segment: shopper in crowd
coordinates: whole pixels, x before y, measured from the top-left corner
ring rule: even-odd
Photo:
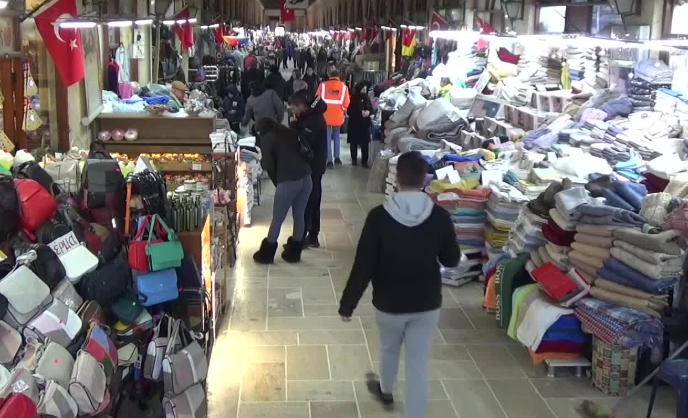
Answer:
[[[317,54],[317,74],[322,77],[326,76],[327,74],[327,61],[328,55],[326,50],[324,47],[320,47],[320,48]]]
[[[291,96],[296,92],[302,90],[308,91],[308,84],[302,79],[300,71],[298,69],[294,69],[291,77],[286,83],[284,93],[284,101],[288,101]]]
[[[248,98],[251,92],[250,88],[252,81],[263,81],[265,77],[264,71],[259,68],[259,64],[257,60],[254,60],[249,69],[241,75],[241,93],[244,98]]]
[[[281,74],[279,66],[270,66],[270,74],[266,78],[265,82],[266,88],[274,90],[280,98],[283,98],[284,96],[286,82]]]
[[[293,234],[288,240],[282,255],[283,259],[290,263],[300,262],[303,245],[302,241],[305,229],[305,213],[312,188],[311,171],[309,163],[299,152],[299,137],[297,131],[293,130],[270,118],[261,118],[257,124],[257,131],[261,138],[262,159],[261,164],[276,187],[273,205],[273,215],[267,236],[262,242],[259,251],[254,254],[254,260],[260,264],[272,264],[278,245],[277,243],[282,225],[290,208],[293,216]]]
[[[327,105],[327,110],[325,114],[327,125],[328,138],[327,143],[328,147],[327,164],[329,167],[333,167],[333,155],[334,157],[334,163],[340,165],[342,164],[340,157],[340,131],[345,119],[345,114],[350,102],[350,98],[348,88],[345,83],[339,79],[339,73],[334,69],[330,74],[329,80],[321,83],[317,90],[316,94],[322,97]]]
[[[299,70],[303,73],[305,72],[307,66],[306,53],[305,49],[298,49],[296,53],[295,58],[297,62]]]
[[[288,60],[292,60],[293,59],[294,49],[294,45],[292,41],[289,41],[286,51],[287,55],[287,59],[285,59],[284,68],[284,69],[288,69],[288,65],[287,64]],[[297,67],[296,66],[294,62],[292,63],[294,67],[295,68]]]
[[[245,113],[242,122],[242,126],[247,126],[252,120],[256,122],[264,118],[271,119],[279,123],[284,119],[285,109],[282,99],[277,95],[275,91],[271,89],[267,89],[262,81],[254,81],[251,86],[251,97],[248,98]]]
[[[380,336],[380,381],[369,380],[368,388],[386,407],[393,404],[393,388],[397,378],[401,345],[405,344],[406,362],[405,418],[424,418],[428,395],[427,364],[432,346],[433,333],[438,324],[442,299],[442,286],[439,262],[448,267],[456,267],[460,259],[460,251],[449,213],[438,206],[422,191],[429,166],[419,152],[408,152],[399,157],[397,168],[397,180],[399,192],[368,214],[358,246],[353,267],[341,299],[339,313],[343,321],[349,322],[368,284],[372,281],[373,299]],[[414,243],[408,247],[400,243]]]
[[[281,48],[281,46],[276,45],[274,55],[275,53],[276,66],[279,70],[280,69],[282,65],[282,61],[285,59],[284,54],[284,49]]]
[[[312,97],[316,94],[320,81],[318,77],[312,68],[308,68],[304,76],[303,75],[303,80],[307,83],[309,95]]]
[[[361,160],[363,168],[368,168],[368,150],[371,137],[371,119],[372,105],[368,95],[368,84],[365,80],[357,84],[354,91],[348,111],[348,115],[347,138],[350,145],[352,163],[353,167],[358,165],[358,148],[361,148]]]
[[[244,116],[246,104],[236,85],[230,84],[228,87],[226,96],[223,103],[224,116],[230,124],[231,129],[235,132],[239,133],[240,129],[240,125]]]
[[[306,66],[309,68],[314,68],[315,64],[315,54],[312,48],[306,48],[305,51],[305,56]]]
[[[310,95],[306,89],[301,89],[290,97],[289,102],[293,116],[290,122],[290,127],[294,129],[299,133],[301,140],[307,141],[313,153],[313,158],[310,162],[312,185],[312,189],[305,214],[304,246],[316,248],[320,247],[319,239],[320,225],[320,211],[322,195],[322,178],[326,170],[327,152],[327,126],[324,115],[327,110],[327,106],[321,98]]]
[[[170,97],[175,104],[181,108],[184,108],[184,103],[188,100],[187,95],[189,91],[185,83],[181,81],[174,81],[171,85],[171,92]]]

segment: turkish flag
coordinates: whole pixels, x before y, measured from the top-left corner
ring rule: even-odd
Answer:
[[[482,19],[476,16],[476,20],[478,24],[480,26],[480,30],[482,33],[489,34],[497,31],[493,28],[493,27]]]
[[[286,0],[282,0],[281,3],[281,21],[286,22],[295,20],[295,16],[294,9],[290,9],[286,8]]]
[[[224,24],[220,24],[220,26],[211,30],[215,38],[216,44],[220,44],[224,41],[223,36],[224,38]]]
[[[84,78],[85,74],[84,56],[79,29],[68,29],[59,27],[59,21],[73,19],[78,16],[76,0],[59,0],[35,16],[35,24],[44,41],[46,47],[53,59],[56,68],[62,80],[67,87]]]
[[[446,30],[449,26],[447,21],[443,18],[436,12],[433,11],[431,18],[430,31],[442,30]]]
[[[174,30],[180,40],[182,48],[187,49],[191,48],[194,44],[193,31],[192,25],[186,22],[181,24],[174,24]],[[186,6],[175,15],[171,18],[174,20],[190,19],[190,13],[189,6]]]

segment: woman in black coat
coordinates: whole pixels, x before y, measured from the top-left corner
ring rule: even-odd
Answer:
[[[347,137],[350,147],[353,166],[358,166],[358,148],[361,147],[362,166],[368,169],[368,149],[371,138],[371,119],[372,105],[367,93],[368,91],[368,84],[365,80],[356,85],[348,110],[348,118]]]

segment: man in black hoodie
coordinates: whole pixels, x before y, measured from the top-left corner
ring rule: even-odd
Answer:
[[[449,213],[435,204],[422,190],[429,165],[417,151],[400,155],[397,166],[397,182],[400,190],[382,205],[371,210],[367,217],[358,246],[352,271],[341,298],[339,313],[344,322],[349,321],[370,281],[373,286],[373,299],[380,336],[380,381],[369,381],[368,388],[386,405],[391,406],[393,402],[392,391],[397,377],[402,340],[406,350],[406,418],[424,418],[428,395],[427,376],[427,363],[432,347],[433,333],[438,324],[442,299],[440,264],[449,267],[457,267],[461,255]]]
[[[318,237],[320,230],[320,209],[322,194],[322,178],[326,170],[327,154],[327,127],[324,116],[327,106],[319,96],[315,98],[305,90],[299,90],[290,97],[289,102],[293,115],[289,126],[299,131],[300,138],[309,144],[313,152],[313,159],[310,163],[313,186],[305,214],[306,234],[303,240],[304,245],[316,248],[320,246]]]

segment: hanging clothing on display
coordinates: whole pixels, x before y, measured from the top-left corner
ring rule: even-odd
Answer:
[[[402,56],[412,56],[416,45],[416,29],[404,29],[402,32]]]
[[[107,83],[106,90],[111,91],[118,94],[119,65],[117,62],[111,59],[108,64],[107,73]]]
[[[116,63],[119,64],[118,82],[120,83],[131,82],[130,73],[130,53],[127,47],[120,44],[116,51],[115,56]]]

